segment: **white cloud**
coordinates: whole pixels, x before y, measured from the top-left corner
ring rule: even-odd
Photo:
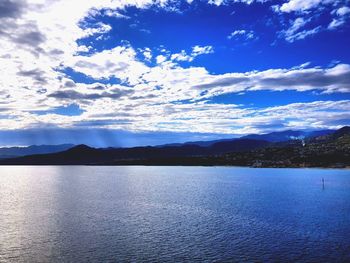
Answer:
[[[197,45],[193,47],[192,46],[192,51],[191,55],[194,56],[196,56],[204,54],[209,54],[214,53],[214,48],[211,46],[201,46]]]
[[[140,51],[142,52],[142,53],[145,59],[145,60],[149,61],[151,60],[153,56],[150,48],[146,48]]]
[[[108,24],[98,23],[91,25],[86,25],[84,21],[85,17],[99,10],[109,9],[114,10],[132,5],[142,8],[155,4],[164,5],[166,1],[125,1],[91,0],[81,2],[66,0],[29,1],[16,0],[6,1],[1,3],[6,6],[6,13],[1,13],[0,20],[0,47],[0,70],[2,77],[0,81],[0,90],[3,95],[1,103],[11,110],[11,116],[23,115],[24,111],[34,109],[43,110],[58,106],[61,102],[47,96],[64,87],[64,74],[57,70],[69,65],[73,65],[80,60],[80,65],[77,69],[97,78],[104,78],[110,76],[119,75],[128,82],[132,83],[132,76],[125,77],[126,72],[122,70],[124,65],[123,61],[128,55],[133,56],[131,48],[118,53],[119,50],[107,51],[108,54],[103,53],[96,57],[97,61],[91,61],[91,57],[87,57],[82,55],[76,56],[78,52],[91,52],[91,47],[78,45],[76,40],[94,34],[102,34],[108,32],[111,28]],[[117,55],[122,57],[111,62],[114,66],[108,69],[108,65],[99,63],[104,55]],[[132,65],[126,64],[126,68],[132,66],[133,72],[138,72],[144,69],[143,64],[133,60]],[[97,67],[103,71],[104,75],[96,69],[89,69],[84,66],[84,62],[97,63]],[[11,123],[16,121],[8,119],[1,121]]]
[[[126,46],[118,46],[110,50],[105,50],[88,56],[84,55],[77,55],[72,57],[64,63],[64,66],[69,67],[73,69],[78,72],[82,73],[95,79],[108,79],[112,77],[118,78],[124,82],[127,82],[133,85],[137,84],[137,80],[138,80],[140,76],[148,71],[148,67],[147,67],[136,59],[136,53],[134,49],[130,47]],[[158,58],[157,57],[157,61],[162,59]]]
[[[333,30],[345,25],[347,20],[349,17],[350,8],[343,4],[349,4],[347,0],[290,0],[280,5],[275,5],[271,8],[280,15],[283,16],[284,13],[288,13],[287,15],[296,17],[295,19],[288,29],[283,30],[278,33],[280,36],[284,36],[288,42],[292,42],[303,39],[305,38],[327,30]],[[326,24],[320,18],[322,14],[327,15],[332,17],[331,21]],[[312,27],[308,26],[312,21]],[[303,31],[300,29],[306,27]]]
[[[346,6],[342,6],[344,7],[340,7],[339,9],[333,10],[332,14],[335,16],[329,24],[328,27],[329,30],[333,30],[345,24],[349,18],[350,16],[350,8]]]
[[[234,31],[227,36],[228,39],[232,39],[236,37],[243,37],[248,40],[251,40],[255,38],[255,36],[254,31],[250,30],[249,31],[245,30],[236,30]]]
[[[309,20],[305,20],[304,18],[300,17],[299,17],[293,21],[291,26],[285,33],[286,36],[288,37],[292,36],[301,28],[305,26],[305,24],[309,22]]]
[[[306,25],[310,23],[312,20],[312,16],[311,18],[297,17],[294,21],[292,20],[290,21],[290,25],[288,29],[284,30],[283,30],[278,33],[280,37],[284,38],[287,41],[292,43],[293,42],[297,40],[301,40],[306,38],[307,37],[318,33],[324,29],[320,26],[315,27],[310,29],[311,28],[306,29]]]
[[[214,48],[211,46],[201,46],[197,45],[192,47],[192,51],[189,55],[185,50],[181,50],[181,52],[179,53],[172,54],[170,58],[173,61],[185,61],[190,62],[194,60],[197,56],[205,54],[210,54],[214,53]]]
[[[160,64],[166,61],[167,59],[167,57],[163,55],[158,55],[156,58],[157,65],[158,64]]]
[[[341,19],[333,19],[328,26],[328,29],[332,30],[336,28],[337,28],[345,23],[345,21]]]
[[[279,9],[280,11],[285,12],[297,12],[310,10],[310,9],[319,7],[320,5],[325,4],[333,3],[335,1],[333,0],[289,0],[289,1],[281,5],[281,6]]]
[[[185,50],[183,50],[179,53],[176,53],[171,55],[170,59],[172,60],[179,61],[191,61],[193,60],[193,56],[192,58],[191,56],[187,54]]]
[[[219,75],[207,75],[202,80],[202,84],[198,85],[193,86],[201,91],[208,90],[204,97],[209,97],[225,93],[238,93],[244,91],[267,90],[272,90],[276,91],[289,90],[303,91],[318,90],[325,93],[340,92],[350,92],[350,65],[346,64],[340,64],[330,68],[324,69],[318,68],[320,67],[308,68],[300,67],[288,69],[272,69],[264,71],[255,71],[243,73],[230,73]]]
[[[262,3],[270,1],[268,0],[208,0],[208,3],[211,4],[218,6],[222,5],[226,5],[230,3],[243,3],[249,5],[253,3]]]
[[[336,9],[336,14],[339,16],[344,16],[350,13],[350,8],[346,6],[344,6],[342,7],[337,10]]]
[[[110,25],[102,23],[103,22],[99,22],[95,24],[94,27],[90,27],[84,30],[85,36],[91,36],[97,34],[104,34],[109,32],[113,28]]]
[[[116,10],[108,9],[103,13],[107,16],[118,18],[126,19],[130,19],[130,17],[122,14],[118,11]]]

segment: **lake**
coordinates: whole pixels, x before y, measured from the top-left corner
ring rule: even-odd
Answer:
[[[350,262],[350,171],[326,169],[263,169],[224,167],[152,167],[132,166],[112,167],[91,166],[1,166],[0,171],[0,262],[62,262],[127,261],[138,262],[145,261],[180,262],[187,261],[226,262],[249,261]],[[325,181],[323,188],[322,177]]]

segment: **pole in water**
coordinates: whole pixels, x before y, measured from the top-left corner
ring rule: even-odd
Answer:
[[[322,183],[323,187],[322,187],[324,191],[325,186],[324,185],[324,178],[322,178]]]

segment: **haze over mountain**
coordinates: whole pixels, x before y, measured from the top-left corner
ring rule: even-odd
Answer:
[[[281,142],[290,140],[301,139],[306,139],[330,134],[334,132],[334,130],[324,130],[310,131],[306,131],[286,130],[288,131],[275,132],[264,134],[258,135],[260,134],[254,134],[241,137],[243,138],[261,140],[266,140],[272,142]]]
[[[280,131],[263,134],[252,134],[240,137],[240,139],[246,139],[261,140],[271,142],[280,142],[299,139],[305,139],[325,135],[329,134],[334,132],[336,130],[320,130],[308,131],[300,130],[302,131],[294,130],[288,130],[286,131]],[[205,147],[210,146],[216,143],[223,142],[230,142],[238,139],[236,138],[226,139],[207,141],[196,141],[183,143],[185,144],[189,144],[201,146]],[[169,144],[169,146],[180,146],[184,144],[179,143],[174,144]]]
[[[37,154],[43,154],[64,151],[75,146],[72,144],[64,144],[60,145],[33,145],[25,147],[4,147],[0,148],[0,159],[4,158],[8,158],[21,156]]]

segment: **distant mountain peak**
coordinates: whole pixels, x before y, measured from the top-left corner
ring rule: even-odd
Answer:
[[[86,150],[91,150],[96,148],[93,148],[87,145],[83,144],[78,144],[80,145],[77,145],[73,147],[70,149],[68,150],[77,150],[81,151]]]

